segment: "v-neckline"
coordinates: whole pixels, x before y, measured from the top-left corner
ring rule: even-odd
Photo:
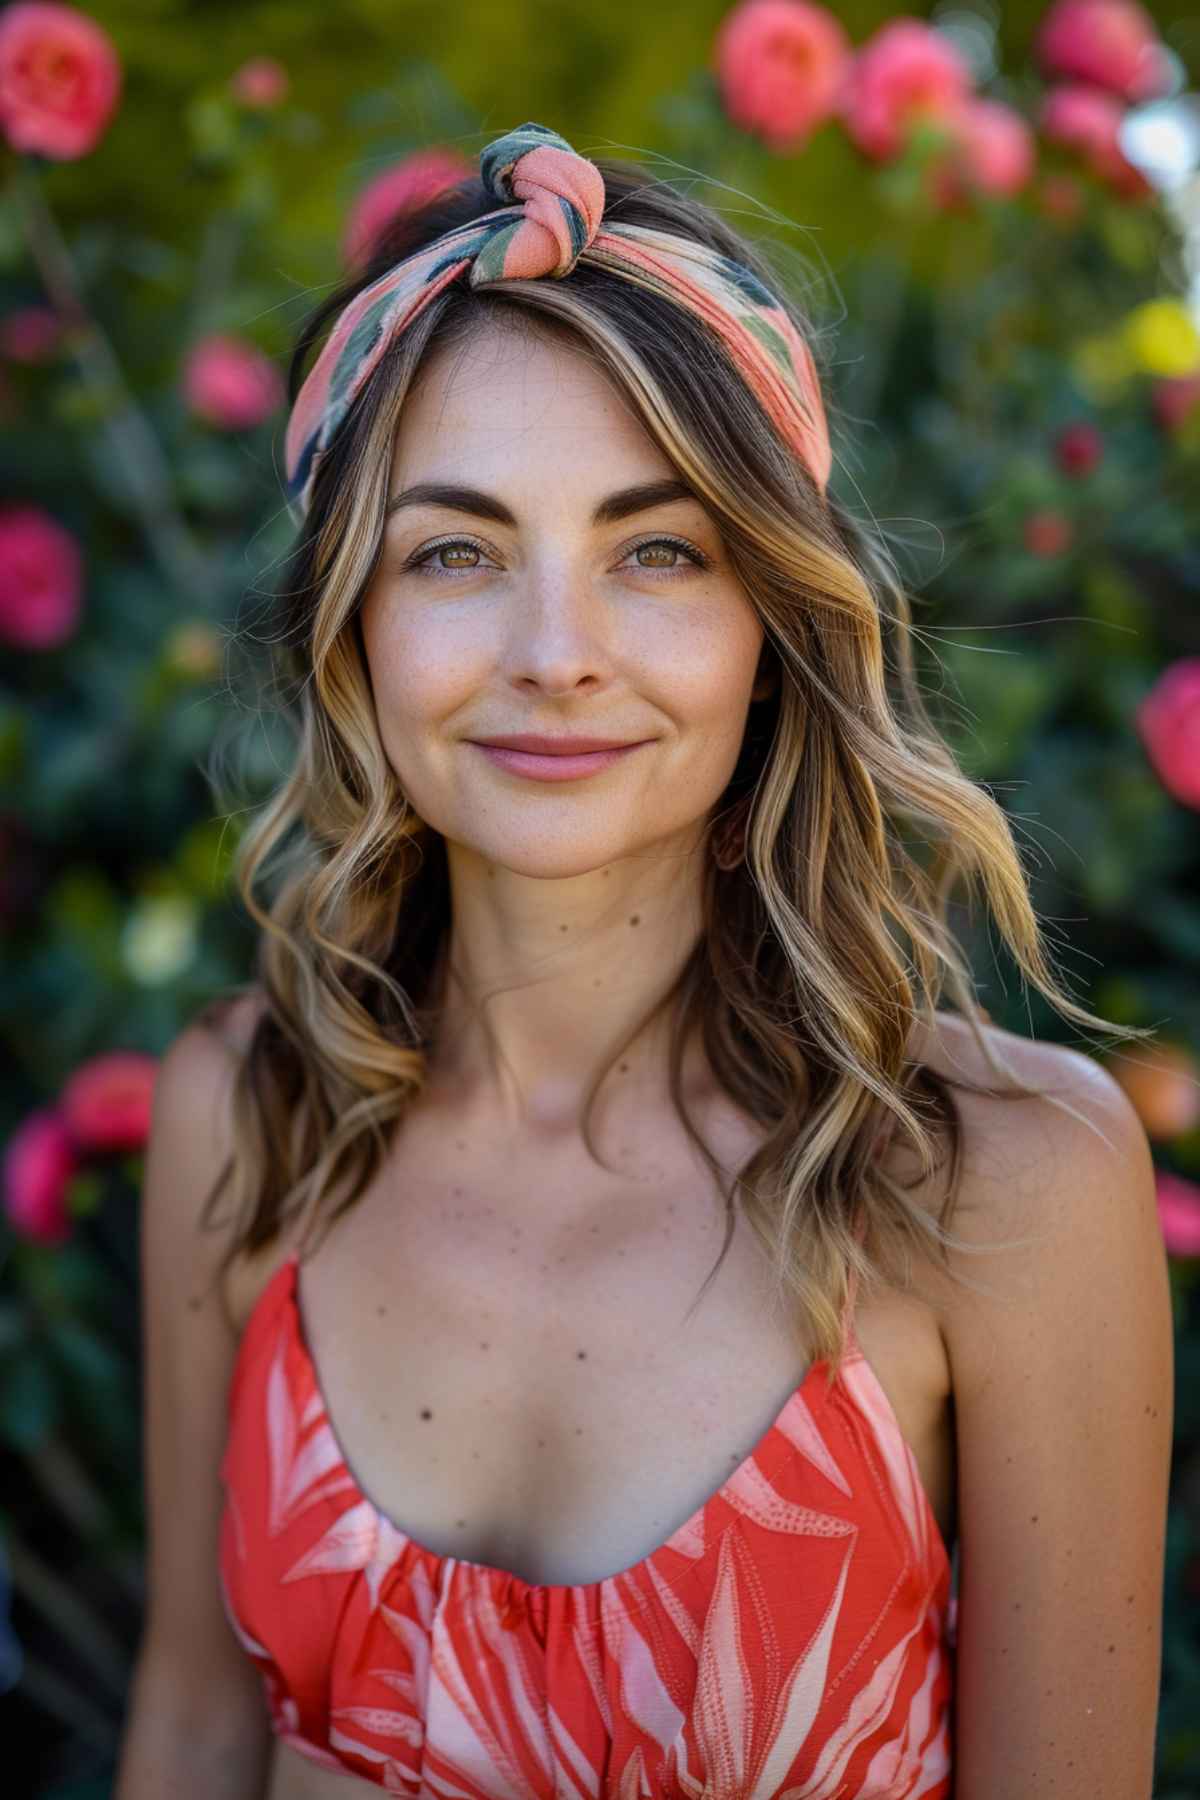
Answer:
[[[809,1392],[828,1368],[828,1359],[815,1359],[753,1447],[724,1481],[662,1543],[634,1563],[604,1577],[579,1583],[544,1583],[528,1581],[513,1572],[482,1561],[429,1549],[373,1501],[354,1473],[331,1413],[320,1374],[307,1337],[298,1282],[299,1252],[292,1249],[279,1271],[286,1277],[286,1298],[292,1335],[320,1409],[320,1414],[355,1502],[365,1507],[372,1519],[426,1561],[439,1569],[453,1565],[527,1596],[584,1596],[598,1594],[649,1569],[666,1553],[693,1544],[712,1510],[759,1460],[798,1404],[809,1404]],[[769,1472],[773,1480],[799,1455],[799,1444],[789,1438],[786,1452]],[[859,1347],[853,1335],[846,1353],[853,1356]],[[823,1404],[828,1390],[819,1390]]]

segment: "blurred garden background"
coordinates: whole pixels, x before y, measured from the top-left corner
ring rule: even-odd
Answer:
[[[1005,803],[1025,852],[1035,902],[1072,991],[1099,1014],[1157,1032],[1125,1057],[1079,1041],[1007,967],[977,913],[958,918],[990,1016],[1013,1032],[1071,1042],[1106,1061],[1134,1099],[1154,1149],[1175,1309],[1177,1421],[1168,1536],[1156,1798],[1200,1797],[1200,178],[1200,17],[1192,7],[1067,0],[1048,5],[952,0],[920,14],[791,0],[664,0],[636,11],[574,0],[437,5],[398,0],[114,0],[86,8],[20,3],[0,8],[0,1133],[0,1693],[5,1791],[65,1800],[109,1796],[143,1595],[138,1259],[141,1162],[157,1058],[208,998],[250,975],[254,938],[227,884],[241,817],[277,778],[271,715],[245,699],[254,618],[293,533],[280,479],[286,354],[298,323],[393,215],[472,166],[482,143],[529,118],[554,126],[585,154],[627,156],[717,205],[761,242],[815,317],[828,352],[835,492],[885,531],[914,599],[924,693],[966,768]],[[243,737],[237,805],[215,793],[208,758],[233,723]]]

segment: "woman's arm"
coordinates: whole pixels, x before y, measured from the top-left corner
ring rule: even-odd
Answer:
[[[945,1324],[953,1371],[958,1450],[960,1556],[955,1733],[955,1800],[1150,1800],[1161,1658],[1162,1581],[1173,1406],[1172,1322],[1166,1264],[1147,1137],[1123,1091],[1100,1066],[1070,1050],[1027,1046],[1021,1060],[1102,1132],[1111,1145],[1042,1100],[998,1103],[958,1095],[978,1147],[969,1174],[970,1211],[952,1221],[953,1229],[976,1242],[1019,1236],[1037,1240],[997,1254],[958,1256],[956,1266],[997,1293],[995,1300],[971,1295],[947,1311]],[[982,1130],[980,1109],[990,1106],[989,1130]]]
[[[162,1061],[156,1082],[141,1207],[141,1273],[144,1364],[145,1482],[148,1522],[148,1607],[125,1727],[114,1800],[258,1800],[265,1787],[271,1727],[260,1677],[233,1635],[221,1601],[217,1553],[222,1492],[219,1475],[225,1435],[227,1392],[237,1341],[218,1287],[205,1291],[224,1238],[197,1226],[201,1206],[229,1148],[228,1103],[234,1058],[214,1031],[198,1020],[177,1037]]]

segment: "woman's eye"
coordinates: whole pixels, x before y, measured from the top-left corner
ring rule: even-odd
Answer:
[[[413,560],[409,566],[424,573],[432,573],[437,575],[450,574],[459,569],[470,573],[482,565],[478,562],[452,562],[446,565],[436,563],[432,560],[452,552],[457,554],[464,552],[476,557],[482,557],[482,547],[466,540],[454,540],[436,544]]]
[[[707,567],[709,559],[695,547],[673,538],[649,539],[633,547],[629,554],[639,556],[643,551],[666,552],[677,558],[684,557],[692,567]],[[683,566],[677,560],[670,565],[640,563],[638,567],[648,572],[672,575],[683,572]]]
[[[483,566],[481,558],[487,554],[482,545],[465,539],[441,541],[410,560],[404,568],[437,577],[452,577],[456,572],[472,573]],[[652,562],[639,561],[635,565],[640,572],[671,577],[686,572],[686,566],[678,560],[685,557],[687,566],[701,568],[709,567],[709,558],[699,549],[683,540],[668,537],[645,540],[631,547],[625,557],[641,557],[643,552],[655,552],[659,560]],[[442,563],[436,559],[451,555],[454,560]],[[464,554],[477,560],[461,560]],[[664,553],[674,561],[662,561]]]

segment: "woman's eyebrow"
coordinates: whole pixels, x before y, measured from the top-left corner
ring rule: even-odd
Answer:
[[[417,484],[397,493],[388,501],[385,520],[404,507],[431,506],[456,511],[512,527],[517,525],[517,518],[501,500],[478,489],[457,484],[432,482]],[[596,526],[613,523],[650,508],[684,500],[700,502],[695,490],[680,478],[664,478],[618,490],[601,500],[594,511],[592,522]]]

